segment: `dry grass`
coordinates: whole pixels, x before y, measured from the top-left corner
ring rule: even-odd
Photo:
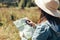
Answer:
[[[0,8],[0,23],[4,24],[0,26],[0,40],[20,40],[20,39],[17,28],[15,26],[13,23],[13,20],[11,19],[11,15],[13,15],[14,19],[15,20],[25,17],[27,17],[32,20],[32,21],[36,23],[38,20],[40,15],[39,14],[39,10],[36,8],[31,9],[33,8],[31,8],[23,10],[22,9],[10,8]]]

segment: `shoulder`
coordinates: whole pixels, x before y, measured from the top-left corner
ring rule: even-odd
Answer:
[[[38,25],[37,24],[37,28],[43,29],[41,28],[45,29],[49,29],[51,26],[51,25],[48,21],[46,21],[42,23]]]
[[[33,38],[35,38],[35,39],[37,38],[42,40],[43,39],[44,40],[44,39],[47,39],[48,37],[52,33],[50,32],[50,26],[49,26],[50,24],[47,21],[41,24],[41,25],[37,25],[37,27],[34,33]],[[43,39],[43,38],[45,38]]]
[[[49,34],[50,32],[50,25],[48,21],[47,21],[43,23],[42,22],[39,26],[38,24],[35,31],[37,32],[35,33],[42,33],[46,34],[44,33]]]

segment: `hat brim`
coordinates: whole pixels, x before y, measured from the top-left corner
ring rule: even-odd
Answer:
[[[43,10],[50,15],[57,17],[60,17],[60,13],[57,9],[55,12],[48,9],[46,7],[43,1],[44,0],[35,0],[36,5]]]

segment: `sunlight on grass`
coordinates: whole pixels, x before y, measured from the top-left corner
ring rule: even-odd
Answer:
[[[15,9],[15,8],[0,8],[0,24],[1,26],[0,26],[0,40],[20,40],[20,39],[17,28],[15,27],[15,25],[13,24],[13,21],[17,20],[17,19],[23,18],[23,17],[27,17],[32,20],[33,22],[37,23],[37,21],[39,20],[40,15],[38,9],[24,9],[23,11],[22,9]],[[12,19],[11,17],[13,17]],[[12,16],[11,15],[12,15]],[[14,20],[13,19],[14,19]],[[2,24],[1,24],[2,23]]]

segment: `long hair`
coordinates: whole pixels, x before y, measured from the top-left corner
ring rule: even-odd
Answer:
[[[47,17],[47,13],[41,9],[39,7],[39,9],[41,13],[40,12],[40,17],[37,23],[42,23],[40,22],[45,21],[45,18],[47,21],[46,15]]]
[[[53,21],[54,25],[55,23],[59,25],[60,25],[60,18],[52,16],[47,13],[41,9],[39,10],[41,11],[40,20],[37,22],[40,23],[45,20],[48,20],[51,24]]]

